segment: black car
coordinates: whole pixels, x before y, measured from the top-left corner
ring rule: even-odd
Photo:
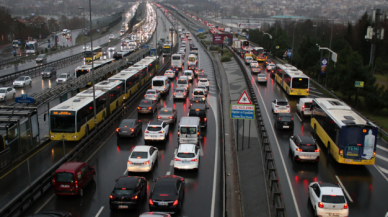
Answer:
[[[135,208],[139,207],[141,201],[147,198],[147,182],[144,177],[132,176],[122,176],[117,180],[114,188],[110,195],[109,204],[110,202],[110,209],[126,209]]]
[[[157,101],[155,100],[151,100],[145,99],[140,102],[138,107],[137,108],[137,112],[140,113],[155,113],[156,110],[157,112]]]
[[[264,62],[264,64],[265,66],[271,63],[274,63],[272,60],[267,58]]]
[[[190,99],[190,104],[189,108],[192,108],[190,107],[196,104],[206,104],[206,97],[198,96],[194,96],[194,97]]]
[[[251,68],[252,75],[253,74],[259,74],[262,70],[262,68],[258,65]]]
[[[189,117],[198,117],[200,118],[200,122],[201,126],[202,127],[206,129],[207,127],[207,109],[210,109],[204,104],[193,104],[190,108],[189,113]]]
[[[197,76],[200,74],[204,74],[204,70],[199,68],[196,68],[194,71],[194,75]]]
[[[142,129],[142,124],[140,120],[134,119],[123,119],[120,124],[118,128],[116,130],[117,137],[134,137],[138,135],[140,133],[141,135]]]
[[[291,114],[287,113],[278,113],[274,116],[275,118],[275,128],[278,129],[292,129],[294,128],[294,124],[293,117]]]
[[[174,175],[167,175],[165,176],[159,177],[154,181],[155,183],[150,194],[149,201],[149,207],[150,211],[162,211],[166,212],[173,213],[179,212],[182,208],[182,204],[184,196],[185,181],[183,177],[178,176]]]
[[[41,212],[40,212],[36,214],[27,216],[28,217],[70,217],[73,215],[69,212],[55,211],[43,211]]]
[[[53,67],[48,67],[46,68],[45,68],[43,72],[41,72],[42,77],[47,77],[51,78],[53,75],[56,76],[56,69]]]

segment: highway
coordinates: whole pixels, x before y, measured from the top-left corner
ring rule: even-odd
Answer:
[[[124,210],[118,211],[110,211],[109,206],[109,195],[115,183],[115,179],[124,175],[129,175],[144,176],[147,180],[148,185],[147,190],[149,196],[149,191],[152,185],[152,180],[160,176],[171,174],[182,176],[186,179],[185,195],[182,212],[176,216],[220,216],[222,213],[222,198],[220,178],[220,148],[218,147],[219,141],[219,110],[216,97],[217,92],[212,65],[205,52],[200,46],[199,49],[199,67],[203,69],[208,76],[211,82],[207,101],[210,108],[207,115],[208,121],[208,132],[205,131],[202,135],[202,140],[200,146],[200,165],[198,171],[182,171],[174,172],[172,165],[177,146],[177,126],[174,124],[170,125],[169,137],[165,144],[161,143],[150,143],[159,150],[158,162],[150,173],[132,173],[128,174],[126,170],[126,163],[131,150],[135,145],[145,145],[142,136],[131,139],[116,139],[115,130],[119,123],[108,131],[104,132],[104,136],[101,140],[89,154],[80,160],[87,162],[96,168],[97,174],[97,181],[86,188],[83,197],[58,197],[51,193],[46,194],[31,210],[27,210],[25,214],[32,214],[42,210],[64,210],[69,211],[75,216],[139,216],[139,214],[148,210],[147,199],[138,210],[128,211]],[[173,97],[173,90],[177,79],[173,79],[172,86],[168,94],[162,97],[158,106],[159,108],[168,107],[174,107],[178,113],[178,120],[182,117],[188,114],[188,104],[189,100],[178,101],[174,102]],[[157,114],[151,115],[137,115],[136,108],[133,108],[124,118],[139,118],[142,122],[142,130],[146,128],[148,121],[156,119]],[[160,18],[165,19],[159,10],[158,12],[159,24],[161,24]],[[197,82],[194,80],[190,87],[190,92]]]
[[[23,161],[13,169],[6,173],[0,175],[0,185],[7,186],[11,186],[6,188],[0,188],[0,208],[4,205],[12,198],[16,195],[29,184],[29,178],[32,182],[34,180],[56,162],[64,156],[63,145],[62,141],[51,141],[29,159],[31,177],[15,182],[22,174],[28,174],[27,161]],[[50,88],[55,85],[55,77],[48,79],[43,79],[40,77],[33,78],[32,86],[27,86],[23,88],[16,88],[16,97],[23,93],[28,93],[28,94],[41,92],[43,89]],[[39,118],[39,126],[41,138],[49,134],[48,121],[44,121],[44,117],[43,113],[48,109],[40,106],[38,110]],[[74,73],[76,67],[83,64],[81,61],[80,63],[72,65],[57,71],[58,75],[64,72],[69,72]],[[75,147],[77,143],[71,142],[66,142],[65,145],[66,153],[70,152],[74,146]],[[167,30],[163,29],[163,25],[158,25],[158,34],[165,37],[167,36]],[[50,109],[60,103],[59,99],[50,102]],[[13,100],[8,100],[6,104],[10,104],[14,102]],[[159,19],[160,24],[164,22],[160,19]],[[118,44],[116,49],[120,49],[119,44]]]

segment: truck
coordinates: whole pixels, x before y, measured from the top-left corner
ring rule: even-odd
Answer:
[[[231,32],[232,31],[231,28],[228,27],[224,29],[224,32]]]
[[[300,98],[298,103],[296,105],[297,109],[297,113],[298,113],[303,117],[311,115],[312,111],[311,112],[310,107],[312,104],[313,99],[311,98]]]
[[[232,48],[235,52],[237,49],[241,49],[241,42],[238,38],[237,40],[233,40]]]

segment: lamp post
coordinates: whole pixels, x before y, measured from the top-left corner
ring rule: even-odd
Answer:
[[[320,47],[317,43],[317,45],[319,48],[319,50],[327,50],[331,53],[329,54],[336,54],[334,55],[337,56],[337,53],[333,51],[329,48],[325,47]],[[327,78],[328,76],[326,75],[325,87],[327,87]],[[336,56],[335,59],[334,57],[333,61],[336,62]],[[321,54],[321,62],[322,60],[322,52]],[[328,63],[330,60],[329,58],[329,60]],[[330,55],[329,56],[330,59]]]
[[[82,9],[83,11],[83,16],[84,24],[84,28],[82,32],[83,32],[83,35],[84,47],[86,50],[85,36],[85,32],[86,26],[85,21],[86,23],[85,18],[84,8],[83,7],[79,7],[78,9]]]
[[[291,55],[291,66],[292,64],[293,57],[294,51],[294,40],[295,30],[296,22],[294,23],[293,34],[292,48]]]

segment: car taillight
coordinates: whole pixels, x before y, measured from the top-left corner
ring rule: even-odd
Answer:
[[[163,129],[162,131],[157,132],[159,133],[164,133]]]
[[[147,161],[142,164],[148,165],[149,163],[149,161]]]
[[[141,109],[141,107],[137,107],[137,109]]]
[[[307,89],[307,92],[309,92],[309,89]]]
[[[147,95],[144,95],[145,98]]]
[[[274,107],[278,108],[280,106],[277,105]]]
[[[183,95],[186,95],[186,93],[183,93]]]
[[[318,205],[319,208],[324,208],[324,207],[323,203],[319,202]]]
[[[161,119],[161,116],[156,117],[159,119]]]
[[[128,164],[133,164],[131,161],[127,161]]]
[[[150,205],[154,205],[152,200],[150,199],[149,198],[149,203]]]
[[[148,107],[147,109],[152,109],[152,107]]]
[[[179,159],[175,158],[174,162],[175,161],[182,161]]]
[[[287,106],[285,107],[289,108],[289,106]]]
[[[302,152],[302,149],[298,148],[297,147],[296,151],[301,152]]]
[[[149,131],[147,130],[144,131],[145,133],[149,133]]]
[[[138,199],[138,196],[137,195],[131,198],[132,199]]]
[[[169,119],[173,119],[173,117],[171,116],[169,116]]]
[[[343,206],[344,209],[348,209],[348,204],[344,204],[344,208]]]
[[[173,95],[176,95],[176,93],[173,93]]]
[[[173,202],[173,206],[176,206],[178,204],[178,200],[176,200]]]
[[[204,118],[205,123],[207,120],[207,118]]]
[[[110,199],[114,199],[116,198],[112,195],[110,195]]]
[[[117,127],[116,132],[119,132],[120,130],[120,128],[118,128]]]
[[[316,149],[315,152],[319,152],[319,149]]]
[[[190,161],[197,162],[197,159],[193,159]]]
[[[134,132],[134,129],[132,128],[129,129],[131,130],[129,131]]]

